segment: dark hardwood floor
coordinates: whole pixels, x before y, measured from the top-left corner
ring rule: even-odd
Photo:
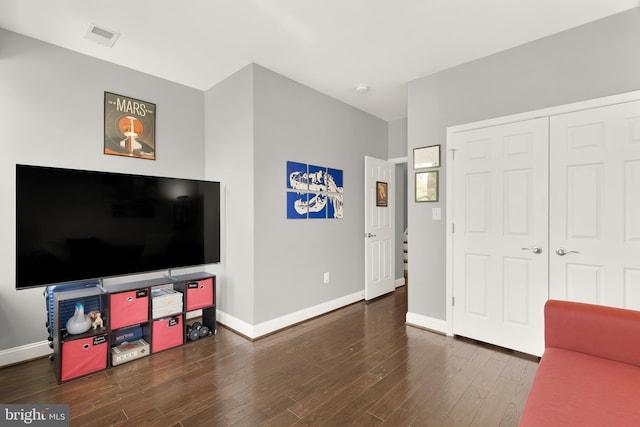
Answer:
[[[70,405],[71,426],[215,426],[300,426],[304,425],[331,426],[517,426],[537,365],[537,360],[466,339],[447,337],[405,325],[407,288],[400,288],[394,293],[368,303],[357,303],[251,343],[220,325],[217,336],[201,340],[61,385],[56,384],[52,363],[47,358],[0,369],[0,403],[65,403]]]

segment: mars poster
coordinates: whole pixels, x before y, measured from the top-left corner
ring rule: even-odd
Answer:
[[[156,156],[155,135],[155,118],[156,108],[155,104],[116,94],[105,92],[104,103],[104,153],[114,155],[155,160]]]

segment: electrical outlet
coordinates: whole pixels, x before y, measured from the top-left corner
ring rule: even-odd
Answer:
[[[330,276],[329,272],[325,272],[324,275],[324,283],[327,284],[330,282]]]

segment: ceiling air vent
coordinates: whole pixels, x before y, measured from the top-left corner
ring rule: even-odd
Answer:
[[[89,27],[85,35],[85,38],[105,46],[112,47],[120,35],[119,33],[109,30],[103,27],[100,27],[92,23]]]

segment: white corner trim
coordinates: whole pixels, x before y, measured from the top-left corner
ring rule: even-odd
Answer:
[[[398,164],[408,163],[408,157],[398,157],[394,158],[391,158],[387,160],[387,161],[391,163]]]
[[[640,99],[640,90],[633,91],[622,93],[581,101],[535,110],[498,117],[449,127],[452,133],[456,133],[476,129],[495,126],[543,117],[558,115],[596,108],[610,105],[619,104],[636,101]],[[449,146],[447,140],[447,148]]]
[[[217,318],[220,323],[252,339],[258,338],[315,317],[332,311],[362,300],[363,298],[363,290],[358,292],[348,295],[311,307],[254,325],[245,322],[217,309]]]
[[[454,202],[453,204],[454,192],[453,184],[455,166],[454,159],[455,147],[453,143],[453,129],[447,128],[447,155],[446,185],[445,191],[446,195],[446,257],[445,284],[446,288],[445,293],[445,300],[446,304],[445,313],[448,334],[453,335],[453,304],[452,306],[454,287],[453,288],[454,257],[453,234],[454,212]]]
[[[241,334],[252,339],[253,339],[253,325],[241,320],[218,309],[216,311],[216,320],[220,323]]]
[[[52,354],[52,350],[49,346],[49,340],[42,341],[4,350],[0,350],[0,367],[22,362]]]
[[[446,320],[437,319],[421,315],[415,313],[407,312],[406,317],[406,323],[409,325],[427,329],[442,333],[447,335],[451,335]]]

